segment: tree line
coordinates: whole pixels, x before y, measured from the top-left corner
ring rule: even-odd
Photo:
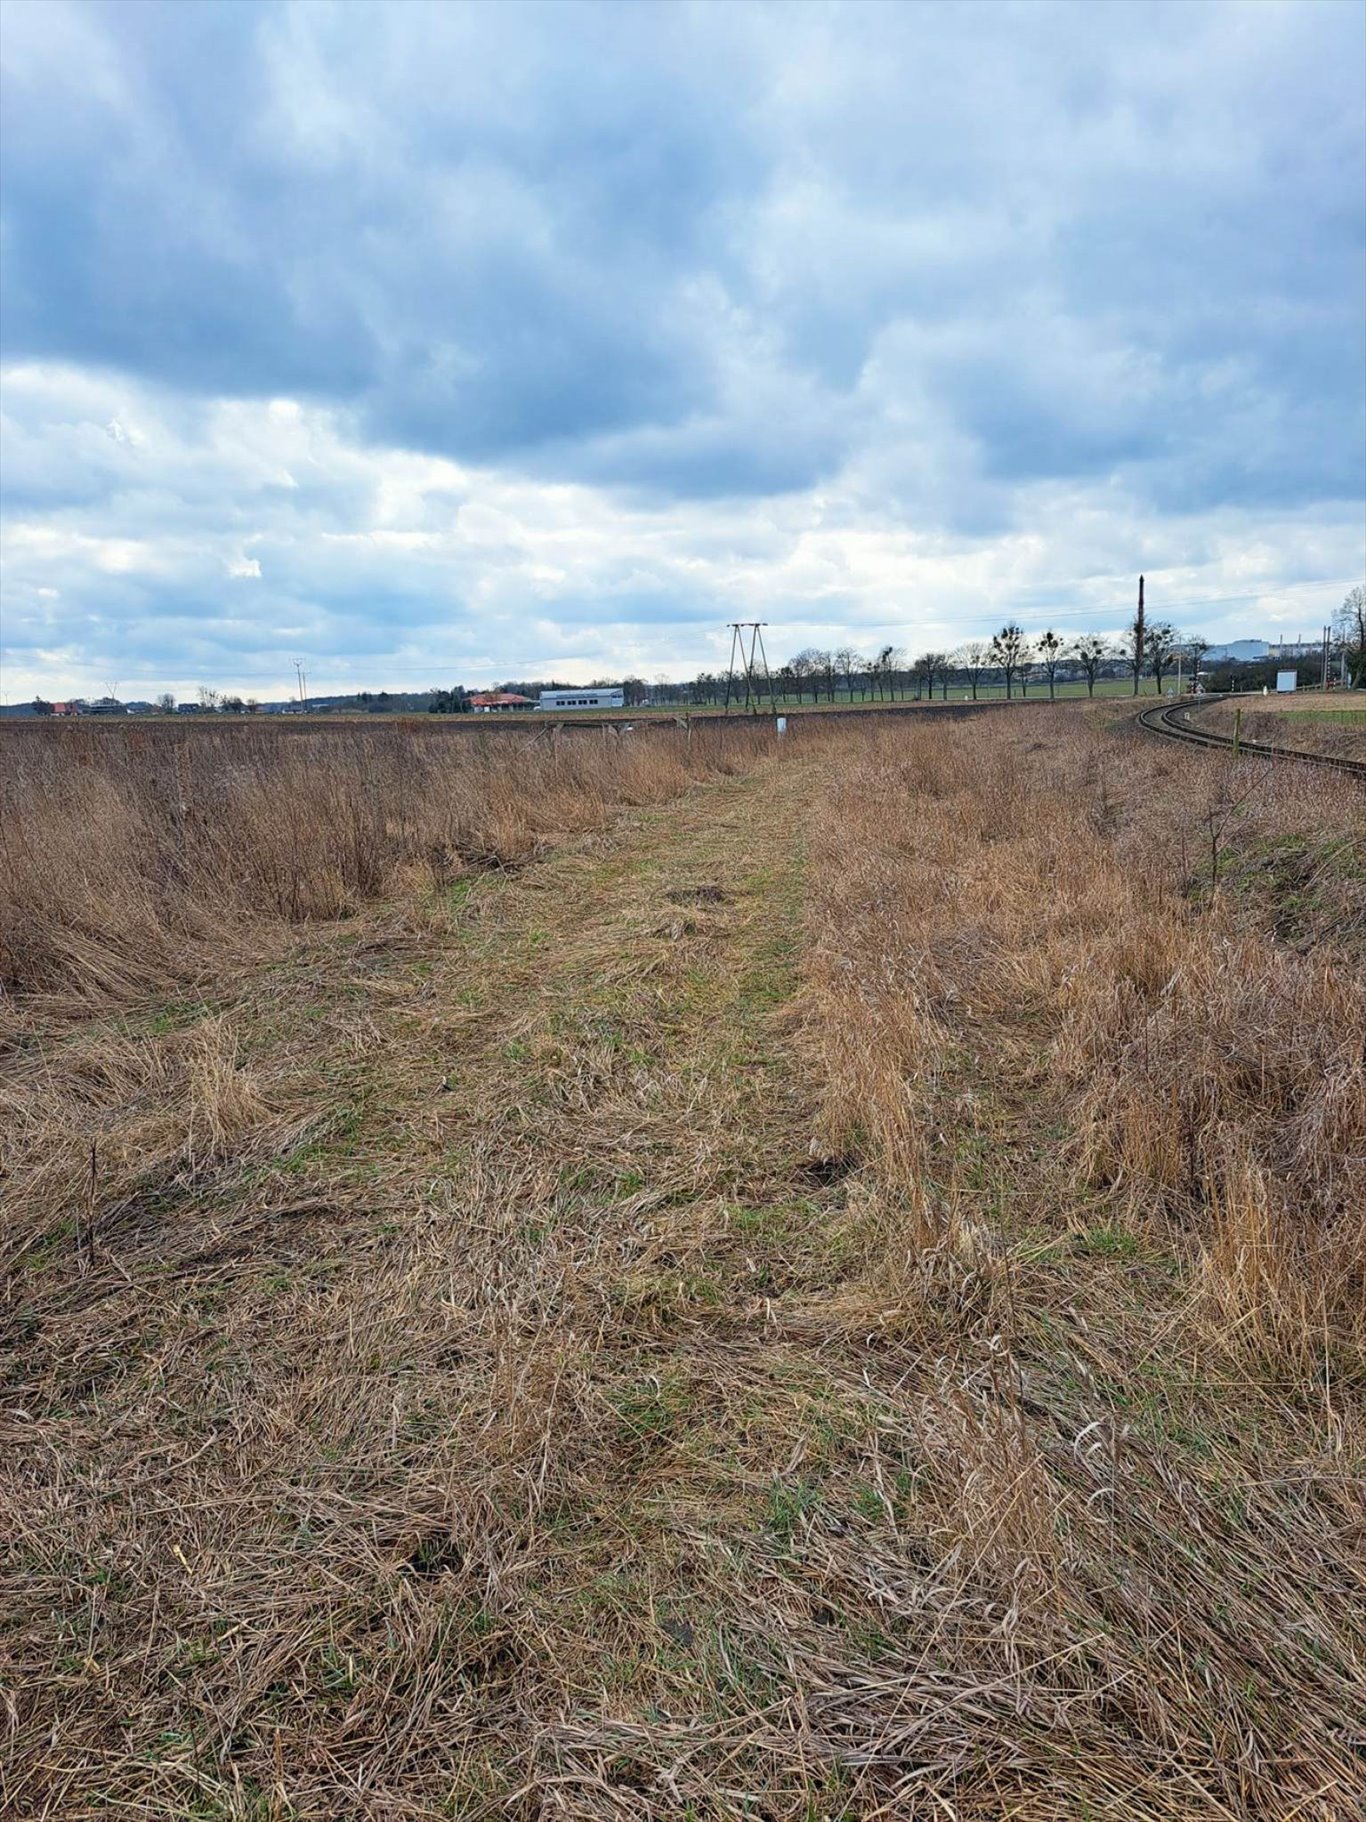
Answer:
[[[1130,678],[1135,696],[1148,676],[1158,692],[1179,663],[1197,675],[1212,644],[1200,635],[1179,632],[1171,623],[1136,617],[1119,639],[1088,632],[1066,639],[1051,628],[1032,636],[1010,621],[988,639],[968,640],[951,651],[929,651],[913,657],[890,643],[869,656],[846,644],[834,649],[806,647],[770,672],[775,693],[786,701],[853,699],[896,701],[946,698],[950,687],[965,687],[975,701],[982,689],[1001,689],[1007,698],[1046,689],[1051,700],[1060,681],[1084,680],[1090,697],[1101,679]],[[620,687],[627,708],[655,705],[719,706],[736,696],[735,682],[723,672],[703,670],[689,683],[658,677],[652,684],[635,675],[569,686],[553,680],[511,680],[496,687],[536,698],[542,689]],[[438,714],[469,712],[471,692],[459,685],[425,692],[360,691],[351,697],[328,698],[329,707],[352,706],[371,713],[427,711]],[[1334,619],[1330,647],[1334,662],[1341,661],[1354,688],[1366,688],[1366,585],[1350,590]],[[258,702],[201,685],[195,707],[201,712],[258,713]],[[74,701],[68,706],[85,713],[124,712],[112,695],[93,703]],[[153,705],[160,714],[176,711],[176,698],[167,691]],[[54,705],[39,696],[31,706],[37,714],[52,714]]]
[[[888,644],[871,656],[846,645],[835,649],[806,648],[772,670],[773,689],[786,700],[834,702],[837,698],[894,701],[946,699],[950,687],[965,687],[975,701],[983,689],[1002,688],[1008,698],[1028,696],[1031,687],[1045,689],[1052,698],[1061,679],[1083,679],[1091,695],[1099,679],[1125,675],[1154,675],[1159,690],[1181,644],[1173,628],[1161,623],[1147,625],[1141,655],[1135,663],[1136,644],[1124,645],[1092,633],[1068,640],[1051,629],[1031,637],[1016,623],[1008,623],[989,639],[967,641],[952,651],[929,651],[911,658],[900,648]],[[719,705],[727,698],[727,675],[703,670],[692,684],[693,699],[697,704]],[[1192,640],[1189,644],[1207,651],[1209,643]]]
[[[1016,622],[1008,622],[989,638],[968,640],[951,651],[929,651],[914,657],[890,644],[869,656],[848,645],[833,649],[807,647],[771,671],[774,690],[783,700],[833,702],[838,698],[895,701],[945,699],[951,687],[964,688],[974,701],[985,688],[1003,691],[1007,699],[1027,698],[1032,688],[1054,697],[1059,681],[1084,681],[1090,697],[1101,679],[1130,681],[1135,696],[1149,677],[1157,694],[1180,665],[1192,678],[1201,672],[1212,643],[1201,635],[1181,632],[1170,622],[1135,617],[1121,637],[1113,638],[1092,632],[1066,638],[1051,628],[1031,636]],[[1335,621],[1330,653],[1343,659],[1353,687],[1366,687],[1366,586],[1350,591]],[[725,673],[703,670],[691,684],[694,703],[715,706],[735,697],[735,686]]]

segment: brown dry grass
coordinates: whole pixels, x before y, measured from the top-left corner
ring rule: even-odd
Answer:
[[[1072,710],[932,728],[844,731],[666,803],[632,809],[533,868],[470,873],[436,917],[429,882],[394,875],[390,898],[218,982],[216,1003],[133,1004],[74,1027],[44,999],[22,1010],[9,1166],[4,1778],[14,1813],[69,1817],[325,1818],[1235,1818],[1334,1822],[1362,1805],[1363,1622],[1363,810],[1348,785],[1173,751]]]
[[[1238,702],[1213,702],[1200,711],[1217,731],[1232,735],[1239,706],[1242,738],[1267,745],[1366,759],[1366,708],[1359,692],[1335,691],[1325,695],[1309,695],[1279,700],[1274,696]]]
[[[0,990],[71,995],[76,1005],[131,998],[195,974],[248,924],[334,919],[399,890],[434,893],[472,869],[520,864],[566,836],[602,829],[615,807],[666,801],[695,778],[719,775],[748,764],[771,736],[744,722],[699,724],[694,733],[656,726],[629,736],[602,730],[482,735],[409,720],[383,726],[328,724],[307,731],[253,724],[207,730],[170,724],[18,727],[7,730],[0,854]]]

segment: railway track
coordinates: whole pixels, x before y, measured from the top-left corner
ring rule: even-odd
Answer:
[[[1157,704],[1139,714],[1138,721],[1148,731],[1189,744],[1209,748],[1234,749],[1235,743],[1233,736],[1218,733],[1192,720],[1191,704]],[[1272,759],[1286,759],[1315,765],[1366,780],[1366,761],[1339,755],[1322,754],[1239,739],[1236,752]]]

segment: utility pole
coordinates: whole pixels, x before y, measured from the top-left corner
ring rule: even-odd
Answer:
[[[728,714],[736,659],[737,643],[739,636],[739,625],[731,622],[730,629],[732,633],[732,644],[729,662],[725,698],[723,706],[723,712]]]
[[[1140,688],[1140,676],[1146,637],[1144,596],[1145,592],[1144,578],[1141,574],[1139,581],[1137,615],[1134,625],[1134,682],[1133,695],[1138,696]]]
[[[732,634],[732,645],[726,687],[725,710],[728,714],[733,688],[738,697],[738,680],[736,676],[736,665],[738,656],[745,684],[744,710],[757,713],[761,705],[764,685],[766,683],[773,712],[777,712],[776,699],[761,633],[763,622],[728,623]],[[762,662],[763,678],[762,684],[756,671],[756,662]]]
[[[306,708],[306,673],[303,668],[302,660],[295,660],[296,675],[298,684],[299,700],[301,709]]]
[[[1326,691],[1328,685],[1329,663],[1329,652],[1331,628],[1325,624],[1322,630],[1322,656],[1321,689]]]

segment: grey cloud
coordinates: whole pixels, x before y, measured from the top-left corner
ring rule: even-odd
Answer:
[[[1197,527],[1240,517],[1250,539],[1277,538],[1286,576],[1316,537],[1322,564],[1355,566],[1366,477],[1366,257],[1363,253],[1363,14],[1350,7],[733,7],[33,4],[9,0],[3,58],[3,296],[6,645],[15,653],[125,639],[150,655],[190,636],[268,668],[295,627],[337,653],[406,653],[412,631],[444,662],[483,648],[474,629],[637,624],[680,650],[703,620],[758,599],[819,625],[829,613],[883,625],[896,559],[947,579],[924,613],[963,611],[979,566],[1028,603],[1017,550],[1072,585],[1183,549]]]
[[[1262,10],[1038,7],[704,11],[616,8],[137,7],[75,10],[65,59],[47,51],[42,9],[26,8],[5,96],[8,350],[120,366],[199,393],[292,393],[349,404],[375,440],[697,496],[783,491],[835,472],[849,445],[806,413],[757,415],[746,382],[746,347],[758,323],[795,394],[815,387],[838,420],[881,336],[902,322],[976,343],[976,360],[923,348],[924,378],[982,444],[985,471],[1010,476],[1094,472],[1147,463],[1183,436],[1192,374],[1239,350],[1262,388],[1324,397],[1361,369],[1360,20],[1346,9]],[[1085,421],[1075,390],[1101,392],[1130,358],[1152,363],[1147,398],[1120,400],[1113,428]],[[1312,437],[1306,491],[1342,493],[1360,477],[1350,444]],[[1095,356],[1052,389],[1029,383],[1040,354],[1086,327]],[[1195,477],[1209,489],[1236,485],[1236,471],[1206,461]]]

